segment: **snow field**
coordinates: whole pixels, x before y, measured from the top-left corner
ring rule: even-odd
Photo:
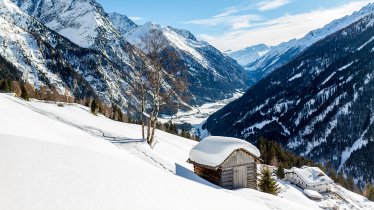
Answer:
[[[35,209],[39,210],[48,209],[185,209],[254,209],[258,210],[273,209],[289,210],[318,209],[322,206],[334,206],[339,201],[332,199],[317,203],[308,199],[301,191],[286,182],[279,182],[282,189],[278,197],[248,189],[233,191],[222,189],[202,179],[194,174],[191,165],[186,162],[190,149],[198,143],[160,131],[155,134],[158,141],[153,151],[141,139],[140,126],[116,122],[104,117],[90,114],[88,108],[74,104],[67,104],[63,107],[59,107],[55,104],[35,101],[27,102],[4,94],[0,94],[0,176],[0,209]],[[353,193],[337,188],[339,193],[355,202],[356,209],[372,209],[372,203]]]

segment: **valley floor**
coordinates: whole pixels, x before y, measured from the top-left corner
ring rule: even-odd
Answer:
[[[28,102],[0,93],[0,209],[35,209],[39,210],[48,209],[205,209],[250,209],[263,210],[267,209],[292,210],[331,208],[338,205],[342,209],[374,209],[374,204],[363,197],[336,186],[339,197],[327,198],[320,202],[311,201],[297,188],[283,181],[278,181],[282,189],[278,197],[248,189],[233,191],[223,189],[204,180],[194,174],[191,165],[186,162],[190,150],[196,142],[160,131],[156,132],[157,144],[153,150],[141,139],[140,126],[112,121],[102,116],[95,116],[90,113],[88,108],[74,104],[64,104],[64,107],[59,107],[55,104],[36,101]]]
[[[192,107],[191,111],[180,111],[176,114],[172,116],[163,115],[159,120],[164,123],[171,121],[176,124],[182,125],[183,124],[189,124],[192,128],[190,132],[195,135],[196,135],[202,139],[209,135],[208,131],[203,129],[202,127],[210,115],[222,108],[231,102],[239,98],[243,95],[243,92],[238,91],[230,98],[210,103],[206,103],[200,106]]]

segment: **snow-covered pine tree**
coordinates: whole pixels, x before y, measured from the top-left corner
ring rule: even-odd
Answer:
[[[263,192],[275,195],[277,195],[279,188],[279,187],[275,180],[272,178],[270,170],[266,168],[264,168],[263,170],[262,168],[261,175],[259,185],[259,190]]]

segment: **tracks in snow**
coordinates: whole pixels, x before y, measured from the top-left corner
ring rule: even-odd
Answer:
[[[132,154],[156,167],[168,172],[175,174],[176,173],[175,164],[173,164],[164,160],[156,154],[149,147],[145,140],[141,139],[134,139],[116,135],[107,131],[92,126],[77,124],[63,117],[48,111],[43,110],[36,107],[30,104],[23,103],[17,100],[12,98],[7,98],[14,102],[26,107],[35,112],[50,118],[78,129],[89,134],[108,141],[120,148],[126,150]]]

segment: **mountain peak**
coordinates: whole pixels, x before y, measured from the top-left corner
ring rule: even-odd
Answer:
[[[353,13],[353,15],[356,14],[369,14],[374,13],[374,3],[369,3],[369,4],[365,6],[360,10]]]
[[[79,0],[12,0],[15,4],[19,6],[21,10],[38,19],[44,23],[48,27],[62,35],[81,47],[89,48],[93,46],[100,33],[111,34],[112,36],[118,35],[118,33],[111,24],[104,10],[96,1],[92,0],[83,1]]]
[[[374,13],[374,4],[369,4],[360,10],[344,17],[333,21],[330,23],[319,29],[314,30],[310,32],[300,39],[293,39],[287,42],[284,42],[278,45],[279,46],[272,47],[268,53],[262,56],[255,61],[246,65],[245,67],[249,72],[249,76],[255,83],[268,75],[276,69],[289,62],[302,52],[315,43],[321,40],[338,31],[343,29],[365,17],[373,13]]]
[[[267,53],[272,48],[265,44],[259,44],[257,45],[252,46],[236,51],[232,51],[228,53],[228,55],[236,60],[240,65],[244,66],[255,61],[259,58]]]
[[[109,17],[112,22],[116,27],[118,31],[122,34],[128,33],[130,31],[138,27],[138,25],[125,15],[120,14],[115,12],[108,14]]]

